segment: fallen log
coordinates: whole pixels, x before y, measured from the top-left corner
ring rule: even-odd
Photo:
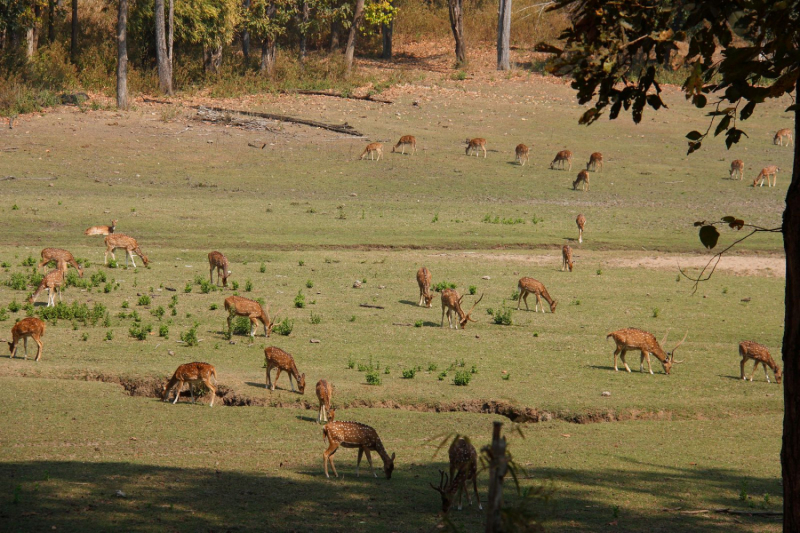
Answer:
[[[393,104],[392,101],[375,98],[372,95],[362,96],[344,95],[325,91],[305,90],[298,90],[294,91],[280,91],[284,94],[295,94],[310,95],[334,97],[338,98],[358,100],[374,102],[386,104]]]
[[[329,124],[303,119],[281,115],[266,113],[247,111],[235,110],[215,107],[203,106],[192,106],[199,111],[209,110],[221,113],[231,113],[262,118],[284,122],[295,123],[315,127],[359,137],[365,136],[346,123],[339,125]]]

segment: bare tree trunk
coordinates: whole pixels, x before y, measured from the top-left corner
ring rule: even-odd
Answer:
[[[353,20],[350,30],[346,46],[345,59],[347,75],[351,74],[354,57],[355,44],[357,31],[361,21],[365,0],[356,0],[356,3]]]
[[[159,88],[162,93],[167,94],[172,94],[171,73],[169,67],[169,60],[166,43],[165,26],[164,0],[155,0],[154,13],[155,28],[156,48],[156,54],[159,82]]]
[[[382,31],[382,58],[384,59],[391,60],[392,58],[393,20],[386,24],[382,25],[381,29]]]
[[[310,14],[310,6],[308,0],[304,0],[302,3],[301,18],[301,30],[299,48],[299,59],[302,65],[305,60],[307,52],[307,37]]]
[[[33,56],[35,47],[34,34],[34,27],[30,27],[26,29],[26,46],[25,51],[26,59],[30,61]]]
[[[32,53],[35,54],[38,49],[40,37],[42,26],[41,21],[42,23],[42,10],[41,5],[38,1],[34,6],[34,20],[33,24],[32,47]]]
[[[262,47],[260,68],[260,72],[265,73],[270,79],[274,75],[275,63],[275,39],[265,39],[262,43]]]
[[[502,422],[493,422],[493,432],[489,470],[489,491],[487,505],[487,514],[486,533],[499,533],[503,531],[501,515],[503,490],[503,481],[508,469],[508,459],[506,455],[506,439],[500,435],[502,426]]]
[[[47,34],[47,38],[48,44],[52,44],[55,39],[55,14],[56,0],[48,0],[48,13]]]
[[[78,50],[78,31],[79,27],[78,12],[78,0],[72,0],[72,4],[71,6],[72,10],[71,33],[71,43],[70,50],[71,60],[73,64],[77,64]]]
[[[127,65],[128,61],[127,52],[127,30],[128,0],[119,0],[117,34],[118,54],[117,77],[117,102],[118,108],[124,110],[128,108],[127,73]]]
[[[497,41],[497,70],[510,70],[510,34],[511,26],[512,0],[499,0],[498,24]]]
[[[174,0],[169,0],[168,23],[168,40],[167,44],[168,48],[169,71],[170,79],[170,93],[172,90],[173,56],[174,34]]]
[[[463,0],[448,0],[449,14],[450,22],[455,42],[456,64],[459,67],[465,65],[467,61],[466,54],[466,49],[464,40],[463,19]]]
[[[246,63],[249,59],[250,53],[250,33],[245,26],[242,32],[241,36],[242,50]],[[243,5],[245,13],[250,9],[251,4],[251,0],[244,0]]]

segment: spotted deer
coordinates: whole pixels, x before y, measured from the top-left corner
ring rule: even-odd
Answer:
[[[212,376],[215,383],[218,379],[214,365],[202,362],[193,362],[191,363],[183,364],[178,367],[168,382],[162,387],[161,396],[162,401],[169,401],[169,395],[172,388],[177,387],[174,401],[171,403],[176,404],[180,396],[184,383],[188,383],[192,402],[195,403],[195,398],[193,393],[194,385],[203,384],[211,391],[211,401],[209,406],[212,407],[216,396],[217,389],[211,381]]]
[[[304,395],[305,383],[305,374],[300,374],[297,369],[294,359],[291,355],[279,348],[271,346],[264,349],[266,369],[266,388],[274,391],[276,383],[282,370],[288,374],[292,392],[297,392]],[[275,380],[271,380],[270,372],[273,368],[277,368]],[[298,386],[298,390],[296,391],[292,380],[293,376]]]
[[[752,382],[756,370],[759,364],[762,364],[764,370],[766,381],[770,384],[767,367],[772,368],[776,383],[780,384],[782,380],[782,373],[780,368],[775,362],[769,353],[766,347],[753,341],[743,341],[739,343],[739,354],[742,358],[740,365],[740,378],[746,381],[748,379],[745,375],[745,363],[750,359],[754,360],[754,365],[748,381]]]
[[[232,327],[232,318],[235,316],[241,316],[248,317],[251,323],[250,337],[254,337],[257,326],[259,320],[264,326],[265,337],[269,337],[275,324],[275,320],[270,318],[268,305],[266,311],[258,302],[243,297],[234,295],[229,297],[224,300],[224,307],[228,314],[227,322],[228,326],[228,337],[231,337]]]
[[[359,160],[363,160],[368,154],[371,161],[373,159],[373,155],[377,153],[377,157],[376,161],[379,161],[382,156],[383,150],[383,144],[379,142],[375,142],[367,145],[365,149],[360,156]]]
[[[110,226],[106,226],[102,225],[98,226],[93,226],[85,230],[85,235],[109,235],[114,233],[117,222],[115,218],[112,222]]]
[[[483,298],[483,293],[480,297],[473,305],[469,312],[464,312],[460,304],[465,296],[459,296],[458,292],[454,289],[446,289],[441,292],[442,314],[441,326],[443,327],[444,318],[446,313],[450,329],[454,328],[453,321],[453,314],[457,314],[458,318],[455,323],[455,329],[459,328],[464,329],[469,321],[476,322],[478,321],[471,318],[471,314],[477,305]]]
[[[439,470],[440,474],[440,481],[439,488],[430,483],[429,484],[433,489],[440,493],[442,501],[442,513],[447,514],[458,492],[458,511],[462,510],[462,504],[463,494],[466,493],[470,507],[472,502],[467,486],[467,482],[472,481],[473,487],[479,510],[483,510],[477,487],[477,453],[473,445],[466,439],[462,437],[455,437],[449,449],[449,477],[443,470]]]
[[[125,259],[125,264],[127,268],[129,257],[134,268],[136,268],[135,262],[133,256],[134,253],[142,259],[144,266],[148,265],[149,261],[147,257],[141,250],[135,238],[123,234],[115,233],[107,235],[104,241],[107,247],[104,257],[104,263],[107,263],[107,257],[110,252],[112,259],[116,260],[114,253],[115,249],[124,249],[126,254]]]
[[[579,231],[579,243],[582,243],[582,236],[586,222],[586,218],[583,214],[579,214],[576,218],[576,223],[578,227]]]
[[[34,317],[28,317],[22,319],[13,326],[11,331],[12,335],[12,341],[8,342],[10,353],[10,358],[14,358],[19,345],[19,341],[22,340],[24,345],[24,359],[27,360],[27,344],[28,338],[32,338],[37,344],[38,348],[35,361],[40,361],[43,350],[43,346],[41,338],[45,330],[45,322],[38,318]]]
[[[785,137],[787,140],[787,146],[790,146],[793,142],[792,132],[789,128],[785,128],[776,132],[773,140],[773,144],[783,146],[783,141]]]
[[[430,288],[432,281],[432,277],[430,271],[424,266],[418,270],[416,277],[418,284],[420,293],[418,305],[430,308],[432,307],[432,302],[434,295],[430,292]]]
[[[335,410],[331,407],[331,403],[333,392],[333,387],[331,383],[326,380],[319,380],[316,385],[316,393],[319,403],[318,423],[333,421],[335,417]]]
[[[582,186],[583,191],[585,192],[589,190],[589,173],[585,170],[581,170],[577,176],[573,183],[573,190],[577,190],[579,186],[583,185]]]
[[[665,344],[668,332],[659,344],[654,335],[648,332],[635,328],[626,328],[609,333],[606,338],[612,338],[616,345],[614,356],[614,369],[618,372],[617,359],[618,354],[629,374],[631,371],[625,359],[626,351],[631,350],[637,350],[641,352],[640,367],[640,372],[643,372],[643,361],[647,360],[649,372],[653,374],[651,365],[650,354],[654,355],[662,364],[665,374],[669,375],[673,365],[684,362],[675,360],[675,352],[682,344],[688,336],[688,331],[682,340],[675,346],[671,352],[665,352],[661,346]]]
[[[565,163],[568,163],[568,170],[571,171],[572,158],[573,156],[572,152],[568,150],[562,150],[557,153],[554,159],[551,163],[549,168],[554,170],[557,165],[563,170]]]
[[[51,307],[55,306],[55,297],[57,292],[59,301],[62,301],[61,294],[61,289],[65,282],[65,274],[68,267],[66,263],[59,261],[57,268],[46,274],[33,294],[27,302],[33,304],[43,290],[47,289],[48,293],[48,300],[47,307]]]
[[[357,422],[345,421],[334,421],[326,424],[323,428],[323,442],[328,442],[328,447],[323,454],[325,476],[329,478],[328,467],[329,462],[336,478],[338,476],[332,457],[340,446],[346,448],[358,448],[358,457],[355,476],[359,477],[359,468],[362,457],[365,453],[372,474],[377,477],[372,464],[370,451],[376,451],[383,461],[383,468],[386,478],[390,480],[394,468],[395,454],[388,455],[376,431],[371,427]]]
[[[572,259],[572,248],[568,245],[564,245],[562,248],[562,258],[563,260],[562,271],[569,270],[569,272],[572,272],[574,263]]]
[[[759,183],[762,188],[765,178],[769,187],[776,186],[777,180],[777,173],[781,170],[777,166],[771,165],[773,166],[764,167],[758,175],[753,182],[753,187],[756,187]],[[771,176],[773,179],[771,182]]]
[[[403,155],[407,145],[410,147],[410,154],[413,155],[416,151],[416,138],[411,135],[405,135],[400,138],[398,142],[392,149],[392,153],[396,152],[398,148],[401,148],[401,152]]]
[[[601,172],[603,167],[603,154],[599,152],[595,152],[590,155],[590,158],[586,166],[586,170],[592,170],[596,172]]]
[[[515,151],[516,158],[514,159],[522,166],[526,165],[524,164],[529,161],[529,147],[524,144],[520,144],[516,146]]]
[[[730,179],[735,179],[735,176],[738,174],[740,182],[743,178],[744,162],[740,159],[736,159],[731,162],[730,173]]]
[[[217,284],[218,286],[221,278],[223,287],[227,287],[227,280],[231,273],[228,260],[223,254],[217,251],[213,251],[208,254],[208,259],[210,267],[210,282],[213,283],[213,273],[216,268],[218,276]]]
[[[482,138],[477,138],[469,139],[469,138],[465,140],[466,146],[467,144],[465,153],[469,156],[472,150],[477,158],[478,154],[480,148],[483,152],[484,158],[486,158],[487,151],[486,150],[486,139]]]
[[[519,280],[518,285],[519,293],[517,310],[519,310],[523,300],[529,312],[527,301],[528,294],[534,294],[536,298],[535,312],[538,312],[540,304],[541,304],[541,310],[544,314],[544,305],[540,302],[540,297],[544,299],[549,305],[552,314],[554,313],[558,302],[551,298],[545,287],[541,282],[529,277],[524,277]]]
[[[83,277],[83,269],[77,262],[72,254],[67,250],[55,248],[44,248],[41,252],[42,261],[38,265],[39,269],[46,266],[50,263],[55,261],[56,263],[63,262],[73,266],[78,272],[80,277]]]

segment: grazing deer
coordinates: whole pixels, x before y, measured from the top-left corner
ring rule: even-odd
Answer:
[[[764,180],[766,179],[769,187],[776,186],[777,180],[777,174],[781,169],[774,165],[763,168],[753,182],[753,188],[760,182],[760,186],[763,187]],[[769,180],[772,176],[773,181]]]
[[[773,144],[780,144],[780,146],[783,146],[783,139],[786,138],[787,140],[787,146],[790,146],[793,141],[792,133],[790,129],[785,128],[776,132],[773,140]]]
[[[459,497],[458,510],[462,510],[462,503],[463,493],[467,494],[469,505],[473,504],[466,485],[468,481],[472,481],[479,511],[482,507],[477,487],[477,453],[473,445],[463,438],[457,437],[452,443],[449,449],[449,456],[450,468],[449,477],[444,471],[440,469],[440,483],[439,488],[429,483],[432,488],[440,493],[442,501],[442,512],[447,514],[454,500],[457,491]]]
[[[516,161],[523,167],[525,163],[529,161],[529,147],[524,144],[520,144],[515,147]]]
[[[145,267],[148,265],[149,261],[147,257],[141,250],[136,240],[128,235],[116,234],[109,234],[104,240],[107,247],[104,257],[104,264],[107,264],[107,257],[110,252],[112,259],[116,260],[114,252],[117,249],[124,249],[126,254],[125,259],[125,264],[127,268],[129,256],[134,268],[136,268],[135,262],[133,256],[134,253],[142,259]]]
[[[571,170],[572,159],[573,155],[571,151],[567,150],[563,150],[558,152],[553,160],[550,165],[549,169],[554,169],[558,164],[563,171],[564,168],[564,164],[568,162],[568,170],[572,171]]]
[[[301,375],[298,371],[294,360],[291,355],[277,347],[267,347],[264,351],[265,355],[266,373],[266,387],[274,391],[276,383],[282,370],[288,374],[292,392],[296,392],[292,378],[297,382],[300,395],[304,394],[305,384],[305,374]],[[273,368],[277,368],[276,376],[274,381],[271,380],[270,373]]]
[[[527,300],[528,295],[532,293],[536,296],[535,312],[537,313],[541,302],[540,297],[547,301],[550,307],[551,313],[554,313],[558,302],[551,298],[545,287],[541,282],[529,277],[524,277],[519,280],[518,285],[519,292],[518,305],[517,309],[519,310],[521,302],[524,301],[527,310],[529,311]],[[541,310],[544,314],[544,305],[541,303]]]
[[[16,323],[12,328],[12,342],[8,342],[10,353],[10,358],[14,358],[19,344],[19,340],[23,340],[25,354],[24,359],[27,360],[27,344],[28,338],[32,338],[38,345],[38,349],[35,361],[39,361],[41,357],[43,349],[43,345],[41,341],[41,337],[44,333],[45,329],[45,322],[38,318],[34,317],[27,317]]]
[[[319,380],[316,385],[316,393],[319,403],[318,423],[333,421],[335,417],[335,410],[331,408],[331,402],[333,391],[333,387],[331,383],[325,380]]]
[[[603,167],[603,155],[599,152],[595,152],[590,155],[589,161],[586,166],[586,170],[592,170],[596,172],[601,172]]]
[[[418,271],[416,276],[419,288],[420,294],[418,305],[430,308],[432,307],[432,302],[434,295],[430,292],[430,288],[432,280],[431,272],[427,268],[423,266]]]
[[[581,170],[573,183],[573,190],[577,190],[578,186],[582,184],[583,191],[585,192],[589,190],[589,173],[585,170]]]
[[[105,225],[97,226],[93,226],[85,230],[85,235],[109,235],[114,233],[117,221],[118,220],[112,220],[111,226],[103,226]]]
[[[265,337],[269,337],[275,324],[275,320],[270,318],[268,305],[266,312],[258,302],[239,296],[233,296],[227,297],[224,301],[224,307],[228,314],[227,325],[228,323],[228,337],[231,337],[232,325],[231,321],[234,316],[243,316],[248,317],[251,323],[250,337],[254,337],[258,321],[262,323],[264,327]]]
[[[373,475],[377,477],[372,464],[370,451],[376,451],[383,461],[383,467],[386,478],[390,480],[394,467],[395,454],[388,455],[376,431],[371,427],[357,422],[345,421],[336,421],[327,423],[323,428],[323,442],[328,442],[328,447],[323,454],[325,476],[329,478],[328,469],[329,462],[335,477],[338,477],[332,457],[340,446],[347,448],[358,448],[358,457],[356,471],[356,476],[359,477],[359,469],[362,455],[366,454],[367,460]]]
[[[631,371],[625,360],[627,350],[637,350],[641,351],[640,372],[643,372],[643,362],[647,358],[649,373],[653,374],[650,358],[650,354],[655,355],[662,365],[666,374],[669,375],[673,365],[684,362],[675,360],[675,351],[685,340],[688,335],[688,331],[682,340],[675,346],[671,352],[665,352],[661,347],[666,341],[668,332],[659,344],[656,339],[651,333],[635,328],[626,328],[609,333],[606,338],[612,338],[616,344],[614,355],[614,369],[618,372],[617,361],[618,354],[627,371]]]
[[[363,160],[368,154],[371,161],[373,159],[373,154],[377,154],[377,158],[376,161],[379,161],[382,156],[383,150],[383,144],[379,142],[375,142],[367,145],[365,149],[360,156],[359,160]]]
[[[228,260],[223,254],[217,251],[213,251],[208,254],[208,258],[210,267],[210,282],[213,283],[213,277],[214,269],[216,269],[218,276],[217,284],[218,286],[221,278],[223,287],[227,287],[227,280],[231,273]]]
[[[46,288],[48,292],[48,300],[47,307],[55,306],[55,297],[57,292],[60,301],[62,301],[61,294],[61,289],[65,281],[65,274],[68,267],[65,262],[59,261],[56,269],[51,271],[45,275],[33,295],[29,298],[28,302],[33,304],[41,292]]]
[[[476,322],[478,321],[471,318],[471,313],[482,299],[484,294],[475,302],[469,312],[464,312],[461,306],[462,301],[464,296],[459,296],[458,292],[454,289],[446,289],[441,292],[442,314],[441,326],[443,327],[444,318],[446,313],[448,319],[449,327],[454,328],[452,317],[454,313],[458,315],[458,319],[455,324],[455,329],[459,328],[464,329],[469,321]]]
[[[756,370],[759,364],[763,365],[766,381],[770,382],[767,370],[767,367],[772,368],[777,385],[782,382],[782,373],[780,367],[776,364],[765,346],[752,341],[742,341],[739,345],[739,353],[742,358],[740,365],[741,379],[746,381],[745,370],[745,364],[748,359],[752,359],[755,363],[749,379],[751,383]]]
[[[413,155],[416,151],[416,138],[411,135],[406,135],[401,137],[396,145],[392,149],[392,153],[395,153],[397,149],[401,147],[401,153],[404,154],[405,146],[410,146],[410,154]]]
[[[470,151],[474,151],[475,156],[478,157],[478,152],[481,148],[486,159],[486,139],[482,138],[475,138],[473,139],[466,139],[465,142],[467,145],[465,153],[469,156],[470,155]]]
[[[737,174],[739,175],[739,180],[743,179],[744,162],[740,159],[736,159],[731,162],[730,173],[730,179],[734,179]]]
[[[179,398],[184,383],[188,383],[192,402],[195,403],[195,398],[193,393],[194,385],[203,383],[211,392],[211,398],[210,407],[213,407],[214,400],[216,396],[217,389],[211,382],[211,376],[216,383],[217,377],[215,367],[210,364],[202,362],[193,362],[191,363],[183,364],[178,367],[169,381],[162,388],[161,397],[162,401],[169,401],[169,394],[172,388],[177,384],[175,399],[172,403],[176,404]]]
[[[579,243],[582,243],[582,236],[586,222],[586,218],[583,214],[579,214],[576,219],[576,223],[578,227],[579,231]]]
[[[572,259],[572,248],[568,245],[564,245],[562,248],[562,256],[563,260],[562,271],[569,270],[569,272],[572,272],[574,263]]]
[[[41,251],[42,260],[37,267],[40,269],[51,262],[55,261],[58,266],[58,262],[63,262],[73,266],[79,273],[79,277],[83,277],[83,270],[79,264],[76,261],[73,255],[67,250],[55,248],[46,248]]]

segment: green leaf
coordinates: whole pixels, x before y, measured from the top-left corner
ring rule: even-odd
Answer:
[[[716,245],[718,241],[720,235],[718,230],[713,226],[709,225],[705,225],[700,228],[699,233],[699,237],[702,244],[708,249],[713,249]]]
[[[702,138],[703,134],[698,131],[695,131],[697,130],[689,132],[686,136],[686,138],[692,141],[696,141]]]

